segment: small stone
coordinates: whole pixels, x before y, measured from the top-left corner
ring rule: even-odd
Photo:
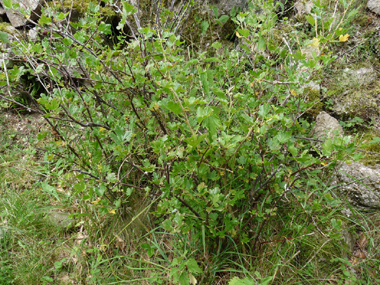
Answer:
[[[46,217],[49,222],[50,223],[54,226],[56,226],[67,229],[71,227],[75,226],[75,221],[71,216],[70,218],[70,213],[64,212],[59,212],[52,211],[48,212]]]

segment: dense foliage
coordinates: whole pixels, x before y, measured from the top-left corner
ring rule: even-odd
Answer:
[[[14,65],[1,74],[1,98],[41,114],[52,128],[39,134],[39,145],[43,145],[45,166],[41,171],[55,178],[41,182],[42,188],[59,200],[79,199],[84,208],[96,208],[99,215],[120,215],[140,201],[149,200],[146,209],[154,213],[158,227],[167,232],[189,238],[197,249],[189,253],[186,243],[170,263],[169,274],[175,283],[188,284],[203,271],[210,279],[214,273],[207,265],[214,255],[230,251],[254,254],[264,242],[262,233],[271,229],[274,220],[291,219],[293,228],[276,229],[281,236],[300,237],[321,233],[321,228],[333,239],[340,239],[341,220],[329,219],[314,220],[313,214],[340,204],[325,183],[331,168],[339,161],[351,159],[355,146],[351,137],[328,138],[321,146],[308,139],[310,124],[305,112],[313,108],[315,102],[304,91],[305,85],[318,76],[334,58],[328,47],[345,35],[344,25],[349,5],[344,1],[339,2],[342,18],[338,21],[323,21],[325,6],[318,2],[314,8],[319,20],[310,17],[311,31],[295,26],[277,11],[284,11],[281,2],[252,1],[247,12],[230,15],[236,26],[236,50],[227,50],[222,42],[215,42],[202,52],[189,49],[173,27],[164,25],[168,10],[157,18],[158,25],[136,28],[128,21],[137,12],[132,5],[123,2],[123,18],[117,29],[123,33],[128,25],[134,32],[129,36],[121,34],[110,45],[111,25],[104,21],[97,5],[91,3],[85,16],[77,22],[68,22],[69,12],[54,6],[46,7],[37,24],[41,38],[34,42],[10,36]],[[71,195],[59,196],[55,190],[57,184],[71,189]],[[151,258],[157,248],[152,241],[143,245]],[[152,274],[151,281],[162,282],[164,275]],[[273,32],[280,24],[283,30]],[[270,275],[261,285],[273,279]],[[27,90],[17,94],[27,84]],[[9,40],[2,34],[3,41]]]

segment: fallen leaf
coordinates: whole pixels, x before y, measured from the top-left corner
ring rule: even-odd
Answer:
[[[368,245],[368,242],[366,237],[364,233],[363,232],[360,236],[359,241],[358,239],[357,243],[361,250],[366,249]]]

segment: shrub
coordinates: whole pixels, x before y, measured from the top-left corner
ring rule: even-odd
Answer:
[[[20,76],[30,73],[41,86],[37,100],[28,108],[42,114],[52,129],[39,134],[39,139],[45,142],[45,160],[50,162],[45,171],[70,187],[74,196],[98,209],[100,214],[122,214],[125,209],[143,197],[150,197],[159,221],[164,229],[173,233],[191,234],[191,238],[203,248],[204,257],[232,242],[239,247],[249,243],[252,250],[258,249],[261,234],[272,217],[288,215],[288,203],[299,203],[305,213],[321,210],[322,205],[337,204],[331,196],[323,191],[310,203],[313,193],[321,190],[324,184],[320,179],[328,169],[353,152],[354,146],[350,137],[328,139],[320,150],[312,146],[310,140],[305,139],[311,126],[303,114],[314,102],[308,103],[303,93],[303,86],[310,81],[311,76],[335,58],[329,53],[318,52],[307,58],[302,51],[310,47],[327,46],[337,35],[334,31],[313,39],[298,42],[304,35],[301,30],[291,29],[287,19],[279,20],[273,3],[250,3],[249,11],[238,14],[234,20],[239,27],[236,32],[239,42],[237,50],[221,52],[223,43],[215,42],[210,46],[211,52],[191,53],[172,30],[156,27],[140,27],[130,41],[120,35],[118,45],[110,46],[105,44],[105,37],[111,34],[111,26],[103,21],[97,5],[90,3],[87,13],[76,23],[67,21],[68,14],[55,7],[45,8],[36,26],[42,33],[38,42],[12,41],[12,51],[20,63],[1,75],[3,87],[1,97],[12,101],[11,94],[3,91],[17,87]],[[118,27],[121,31],[136,10],[124,1],[123,18]],[[288,29],[283,35],[271,33],[279,21]],[[182,272],[177,270],[172,272],[174,280],[181,280]],[[341,225],[337,221],[331,230],[339,230]],[[41,185],[51,190],[48,180]],[[303,229],[298,229],[297,233],[304,234]],[[186,263],[193,265],[193,258]]]

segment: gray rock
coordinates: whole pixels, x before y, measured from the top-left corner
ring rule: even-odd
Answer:
[[[355,247],[356,240],[353,234],[352,234],[346,229],[345,229],[341,231],[340,234],[342,237],[344,243],[347,247],[349,255],[354,251],[354,247]]]
[[[47,213],[46,217],[49,223],[53,225],[58,227],[67,229],[71,227],[75,226],[75,221],[74,219],[70,217],[70,213],[64,212],[59,212],[51,211]]]
[[[301,2],[300,0],[295,2],[294,7],[296,9],[297,13],[298,16],[302,16],[304,14],[308,14],[310,13],[312,8],[314,5],[315,4],[311,1],[309,1],[305,3],[304,4],[302,0]]]
[[[208,2],[210,3],[208,4],[218,7],[219,16],[222,15],[229,15],[234,6],[236,8],[234,9],[241,8],[242,11],[243,10],[247,7],[247,0],[212,0]]]
[[[313,81],[310,81],[310,82],[304,85],[304,89],[308,88],[312,89],[310,90],[320,91],[321,87],[319,86],[321,85]]]
[[[42,0],[13,0],[14,3],[19,3],[20,7],[25,9],[29,9],[30,13],[30,19],[35,20],[37,20],[39,15],[41,11],[41,6]],[[13,27],[19,27],[23,26],[27,23],[27,19],[17,10],[11,9],[5,9],[5,12],[7,16]],[[2,0],[0,0],[0,3],[3,4]]]
[[[357,70],[353,70],[346,68],[343,72],[341,78],[338,79],[340,85],[344,88],[344,92],[335,96],[331,99],[333,103],[332,108],[333,112],[339,115],[347,115],[351,117],[361,117],[365,122],[373,118],[375,122],[379,116],[379,105],[378,107],[379,98],[378,94],[371,92],[376,89],[372,86],[375,81],[377,76],[375,70],[372,68],[361,68]]]
[[[34,42],[36,41],[38,36],[38,32],[37,28],[32,28],[34,29],[30,29],[28,33],[28,37],[30,41]]]
[[[347,68],[344,71],[344,76],[347,81],[350,85],[365,85],[369,84],[374,81],[376,77],[376,73],[373,68],[361,68],[357,70],[351,70]]]
[[[380,0],[369,0],[367,3],[367,8],[371,11],[379,15],[380,15]]]
[[[336,192],[340,195],[347,198],[348,201],[354,206],[368,208],[380,208],[380,171],[372,169],[360,163],[352,163],[349,165],[346,163],[342,163],[337,169],[331,185],[342,185],[336,188]]]
[[[324,140],[326,137],[331,138],[333,138],[333,133],[336,129],[337,130],[342,134],[343,134],[343,129],[342,127],[337,120],[325,112],[324,111],[320,112],[316,119],[316,123],[314,127],[311,132],[311,135],[318,139]]]

